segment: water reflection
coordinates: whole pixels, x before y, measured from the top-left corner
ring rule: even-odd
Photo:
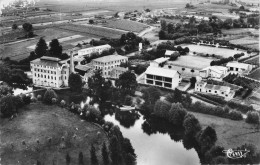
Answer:
[[[160,164],[167,165],[188,165],[192,164],[193,165],[200,164],[199,158],[197,152],[193,148],[189,150],[185,149],[181,140],[183,137],[183,133],[181,129],[171,127],[170,124],[154,118],[146,121],[143,115],[137,112],[132,113],[128,112],[129,113],[121,112],[116,110],[112,115],[110,114],[105,115],[105,120],[113,123],[119,126],[124,136],[130,139],[133,146],[137,155],[137,159],[138,165],[156,165]],[[128,116],[130,118],[128,122],[124,121]],[[135,114],[138,114],[138,118],[134,118]]]

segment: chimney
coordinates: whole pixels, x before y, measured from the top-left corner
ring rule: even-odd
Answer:
[[[71,51],[70,54],[70,74],[73,73],[74,73],[74,66],[73,55],[73,51]]]

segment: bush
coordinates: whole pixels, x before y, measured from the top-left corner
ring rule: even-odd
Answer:
[[[54,90],[50,89],[46,89],[48,90],[45,92],[43,100],[45,104],[52,104],[52,100],[53,98],[57,99],[58,97]]]
[[[57,99],[56,98],[52,98],[52,104],[56,104],[57,103]]]
[[[42,96],[41,95],[37,95],[37,100],[40,101],[42,100]]]
[[[37,103],[37,98],[33,97],[32,99],[31,97],[31,102],[35,103],[36,101]]]
[[[233,120],[243,120],[243,118],[242,113],[234,110],[233,110],[229,112],[229,118]]]
[[[0,101],[0,109],[3,116],[4,117],[10,117],[17,112],[17,111],[14,101],[14,96],[8,95],[3,97],[2,97]]]
[[[131,106],[132,104],[132,97],[128,95],[125,97],[125,101],[124,104],[128,106]]]
[[[248,123],[255,124],[259,124],[260,120],[259,122],[259,113],[254,111],[249,111],[248,113],[247,111],[247,115],[246,122]]]
[[[230,108],[235,109],[236,109],[241,112],[243,113],[247,113],[249,111],[253,111],[254,110],[252,106],[253,105],[246,105],[236,102],[232,101],[228,101],[227,104]]]
[[[62,106],[60,107],[65,107],[66,103],[65,100],[61,100],[60,105]]]

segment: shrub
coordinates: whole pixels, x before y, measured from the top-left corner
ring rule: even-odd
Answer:
[[[258,124],[259,124],[260,120],[259,122],[259,113],[254,111],[249,111],[248,113],[247,111],[247,116],[246,121],[247,123]]]
[[[31,102],[35,103],[36,101],[37,103],[37,98],[33,97],[32,99],[31,97]]]
[[[125,99],[125,100],[124,104],[128,106],[131,106],[132,104],[132,97],[128,95],[127,95]]]
[[[243,113],[247,113],[249,111],[253,111],[254,110],[252,106],[253,105],[246,105],[236,102],[232,101],[228,101],[230,102],[227,102],[227,104],[230,108],[235,109],[236,109],[241,112]]]
[[[52,104],[56,104],[57,100],[56,98],[52,98]]]
[[[85,115],[86,119],[93,122],[96,122],[96,119],[99,120],[101,119],[101,112],[97,109],[94,107],[89,105],[85,105],[83,109],[83,110],[86,114]]]
[[[0,101],[0,106],[1,112],[4,118],[5,117],[9,117],[16,113],[17,111],[14,101],[14,96],[8,95],[3,97],[2,97]]]
[[[41,95],[37,95],[37,100],[40,101],[42,100],[42,96]]]
[[[45,92],[43,100],[45,104],[52,104],[52,100],[53,98],[57,99],[58,97],[54,90],[50,89],[49,89]]]
[[[185,116],[187,113],[186,109],[184,108],[183,107],[181,103],[173,103],[170,110],[169,111],[169,116],[168,114],[169,121],[175,125],[181,126],[183,125],[183,121]]]
[[[61,100],[60,105],[62,106],[60,107],[65,107],[66,103],[65,100]]]
[[[230,114],[228,114],[230,119],[235,120],[243,120],[243,118],[242,113],[234,110],[233,110],[228,113]]]

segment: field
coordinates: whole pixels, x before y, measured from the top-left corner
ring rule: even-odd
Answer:
[[[260,69],[259,68],[257,69],[248,75],[247,77],[258,80],[259,82],[260,80]]]
[[[103,24],[103,26],[112,28],[119,29],[123,30],[136,32],[138,33],[146,29],[148,26],[144,24],[134,21],[126,20],[122,19],[118,20],[116,19],[112,19],[114,20],[107,20],[107,22]]]
[[[219,55],[225,58],[232,56],[235,54],[239,53],[243,53],[247,54],[246,52],[242,51],[229,49],[223,48],[219,48],[206,46],[200,45],[185,45],[187,44],[181,46],[189,47],[190,51],[193,52],[202,53],[212,55],[212,54]]]
[[[207,126],[211,126],[211,127],[215,128],[217,135],[218,139],[216,143],[216,145],[222,146],[226,149],[233,148],[240,146],[246,143],[250,143],[253,144],[258,147],[258,152],[260,149],[260,143],[259,139],[260,135],[260,131],[256,129],[254,125],[251,125],[244,122],[246,121],[236,121],[218,117],[199,113],[191,112],[189,113],[191,113],[195,115],[195,116],[200,122],[203,128]]]
[[[38,103],[34,103],[23,108],[23,112],[19,113],[17,117],[12,120],[6,119],[1,120],[0,129],[1,139],[0,144],[1,164],[36,164],[37,159],[43,164],[66,164],[65,161],[66,154],[69,153],[71,160],[71,164],[78,164],[78,158],[79,152],[83,152],[84,160],[86,164],[90,164],[90,148],[92,144],[95,146],[99,162],[101,162],[101,146],[103,142],[108,142],[107,136],[105,134],[102,129],[91,123],[85,121],[81,121],[79,117],[62,108],[52,106],[48,106]],[[100,131],[100,135],[96,134]]]
[[[184,66],[184,67],[186,66],[190,68],[199,69],[199,70],[207,67],[210,66],[210,62],[214,59],[210,58],[206,58],[194,55],[187,55],[185,56],[181,56],[175,61],[169,61],[170,64],[178,66]]]
[[[247,34],[258,35],[259,37],[259,30],[252,28],[235,28],[231,29],[228,29],[230,30],[224,29],[221,30],[223,34],[230,35],[236,35]]]
[[[247,60],[244,61],[244,63],[255,65],[259,65],[259,57],[260,59],[259,55],[257,56],[256,56]]]
[[[3,58],[10,57],[10,59],[14,60],[18,60],[18,61],[25,58],[29,56],[30,51],[32,51],[33,50],[26,47],[30,47],[36,44],[38,41],[40,37],[45,37],[43,38],[47,41],[45,42],[50,41],[55,38],[64,38],[77,35],[78,36],[79,36],[77,32],[74,32],[52,28],[48,28],[44,29],[36,30],[35,32],[38,36],[34,39],[27,41],[20,42],[11,44],[7,44],[3,45],[2,46],[0,50],[0,58]],[[85,34],[87,35],[80,35],[84,37],[74,39],[69,41],[63,42],[61,43],[64,49],[67,45],[71,45],[71,43],[75,43],[76,41],[86,39],[84,40],[91,38],[96,38],[95,36],[89,35]]]
[[[58,29],[70,31],[71,32],[85,34],[90,35],[94,35],[99,37],[116,38],[120,37],[121,35],[125,33],[125,32],[118,30],[114,29],[110,29],[103,27],[88,25],[81,25],[70,24],[66,25],[57,27]]]

